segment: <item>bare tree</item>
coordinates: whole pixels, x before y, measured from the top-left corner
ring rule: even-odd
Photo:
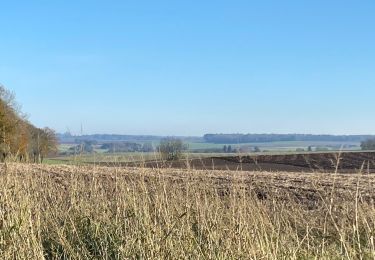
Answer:
[[[163,159],[168,160],[176,160],[180,158],[181,158],[182,152],[187,149],[187,146],[183,144],[182,140],[175,138],[166,138],[161,140],[158,149]]]
[[[43,163],[44,159],[46,156],[56,154],[58,150],[58,143],[55,131],[49,128],[45,128],[41,129],[37,128],[33,128],[35,129],[32,129],[32,136],[31,143],[29,149],[29,153],[31,158],[34,163]]]

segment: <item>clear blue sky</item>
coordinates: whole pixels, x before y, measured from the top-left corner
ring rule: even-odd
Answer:
[[[286,133],[375,134],[375,1],[322,1],[219,1],[80,1],[0,1],[0,82],[15,92],[31,122],[40,127],[49,126],[62,133],[68,129],[79,134],[82,122],[85,133],[153,134],[166,135],[200,135],[208,132],[215,133]]]

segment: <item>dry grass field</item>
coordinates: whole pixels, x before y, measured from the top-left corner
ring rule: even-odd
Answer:
[[[240,259],[375,259],[375,211],[374,202],[375,175],[362,174],[355,172],[351,174],[319,173],[261,172],[133,168],[82,166],[9,164],[0,166],[0,259]]]

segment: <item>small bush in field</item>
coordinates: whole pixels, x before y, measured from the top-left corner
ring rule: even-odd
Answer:
[[[166,138],[161,140],[158,149],[163,159],[168,160],[176,160],[181,158],[182,154],[183,151],[186,150],[186,145],[183,144],[182,140],[175,138]]]

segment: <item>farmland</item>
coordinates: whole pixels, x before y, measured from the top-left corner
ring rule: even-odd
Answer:
[[[234,143],[218,144],[214,143],[200,142],[186,142],[187,147],[189,152],[200,153],[209,153],[213,151],[217,151],[222,152],[224,145],[229,146],[229,145],[234,149],[246,148],[250,148],[259,147],[261,151],[266,152],[296,152],[297,149],[302,149],[307,151],[308,147],[310,146],[314,148],[323,149],[328,151],[351,150],[360,150],[360,142],[346,142],[324,141],[276,141],[274,142],[240,143],[242,144]],[[59,152],[66,152],[75,144],[59,144]],[[106,152],[106,150],[100,149],[98,145],[95,149],[96,153],[101,153]],[[159,141],[153,141],[151,142],[156,148],[159,143]]]
[[[1,1],[0,86],[0,260],[113,260],[183,259],[214,260],[313,260],[322,259],[375,260],[375,123],[373,119],[375,88],[375,1],[79,1]]]
[[[89,164],[133,166],[147,164],[151,161],[160,161],[160,154],[156,151],[162,137],[124,136],[116,136],[117,140],[112,136],[105,135],[98,139],[101,136],[87,136],[69,137],[69,139],[63,139],[74,143],[63,143],[59,145],[59,155],[48,158],[45,162],[49,164]],[[225,169],[227,164],[217,157],[253,156],[266,155],[272,156],[277,155],[300,154],[316,152],[328,152],[337,153],[341,151],[360,151],[360,143],[356,141],[280,141],[228,144],[204,142],[203,138],[195,137],[181,137],[187,149],[184,151],[183,162],[193,160],[192,164],[199,168],[205,168],[199,164],[204,159],[204,165],[210,165],[210,168],[215,165]],[[146,144],[151,145],[151,151],[146,152],[141,150],[118,151],[115,147],[136,147],[140,148]],[[82,151],[80,145],[84,144],[84,142],[88,142],[90,146],[90,152]],[[284,170],[288,168],[277,168],[273,167],[266,167],[265,170]],[[113,145],[114,149],[111,151],[102,147]],[[259,165],[256,167],[244,167],[249,170],[259,169]],[[239,165],[231,164],[230,169],[237,169]],[[299,168],[288,169],[293,171],[299,170]],[[185,167],[177,163],[176,167]],[[117,141],[122,138],[128,141]],[[213,163],[210,158],[216,158]]]
[[[270,259],[333,258],[366,259],[375,258],[374,234],[375,230],[375,215],[374,200],[375,176],[352,171],[351,174],[326,173],[227,171],[162,168],[138,168],[52,165],[2,164],[0,176],[0,217],[0,259],[68,258],[83,259],[125,259],[130,258],[153,259],[179,259],[184,258],[225,259],[265,258]]]
[[[170,162],[162,160],[160,154],[156,152],[146,153],[125,153],[111,154],[105,153],[83,154],[72,156],[65,156],[47,159],[45,163],[52,164],[69,164],[73,165],[88,164],[117,167],[121,166],[159,168],[157,167],[170,168],[189,168],[205,170],[209,169],[226,170],[265,171],[283,171],[294,172],[298,171],[305,172],[330,172],[334,171],[347,172],[362,170],[364,172],[375,172],[375,152],[369,151],[346,151],[338,152],[329,151],[325,152],[297,152],[237,153],[228,154],[226,153],[185,153],[180,160]]]
[[[360,149],[359,142],[346,142],[324,141],[277,141],[273,142],[266,142],[238,143],[230,143],[220,144],[200,142],[192,142],[188,143],[189,149],[193,151],[202,151],[212,149],[222,149],[224,145],[231,145],[234,149],[238,149],[242,147],[259,147],[262,151],[277,152],[294,152],[298,149],[303,149],[307,150],[308,146],[316,147],[329,150],[339,150],[343,148],[343,147],[347,147],[346,150],[356,150]]]

